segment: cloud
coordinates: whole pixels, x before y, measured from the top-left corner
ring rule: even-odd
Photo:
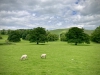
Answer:
[[[100,14],[100,1],[98,0],[80,0],[79,4],[80,5],[76,6],[76,10],[77,8],[81,14],[84,15],[89,15]]]
[[[72,26],[82,27],[86,29],[95,29],[98,25],[99,27],[100,21],[100,1],[98,0],[0,0],[0,29],[21,29],[26,28],[24,29],[38,27],[38,26],[45,27],[47,29],[52,29],[65,28],[74,27]]]

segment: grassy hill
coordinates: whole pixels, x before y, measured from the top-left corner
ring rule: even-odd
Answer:
[[[67,28],[65,29],[60,29],[50,30],[51,33],[57,34],[64,33],[68,32],[69,29]],[[90,34],[94,31],[92,30],[84,30],[84,32],[90,35],[92,35]]]
[[[92,34],[94,30],[84,30],[84,32],[90,35],[91,35],[91,32]]]
[[[58,34],[68,32],[69,29],[57,29],[53,30],[50,30],[51,33]]]

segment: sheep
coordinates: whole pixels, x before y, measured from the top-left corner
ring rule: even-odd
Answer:
[[[27,59],[27,55],[25,54],[26,55],[22,55],[20,59],[23,60]]]
[[[45,58],[46,60],[46,54],[41,54],[41,58]]]

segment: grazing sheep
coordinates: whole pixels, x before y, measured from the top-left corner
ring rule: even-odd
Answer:
[[[46,60],[46,54],[41,54],[41,58],[45,58]]]
[[[26,54],[21,56],[21,60],[23,60],[27,59],[27,55]]]

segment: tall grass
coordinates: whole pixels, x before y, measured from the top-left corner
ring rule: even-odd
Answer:
[[[73,45],[74,44],[69,44],[65,42],[59,42],[61,41],[54,42],[50,42],[43,44],[37,45],[34,43],[29,43],[28,41],[24,41],[22,40],[21,42],[10,45],[0,45],[0,75],[100,75],[100,50],[99,48],[100,44],[96,44],[92,43],[89,45],[85,44],[81,44],[77,46]],[[20,58],[22,54],[26,54],[28,55],[28,59],[27,60],[21,61]],[[47,58],[45,59],[41,59],[40,56],[42,53],[46,53],[47,54]]]

